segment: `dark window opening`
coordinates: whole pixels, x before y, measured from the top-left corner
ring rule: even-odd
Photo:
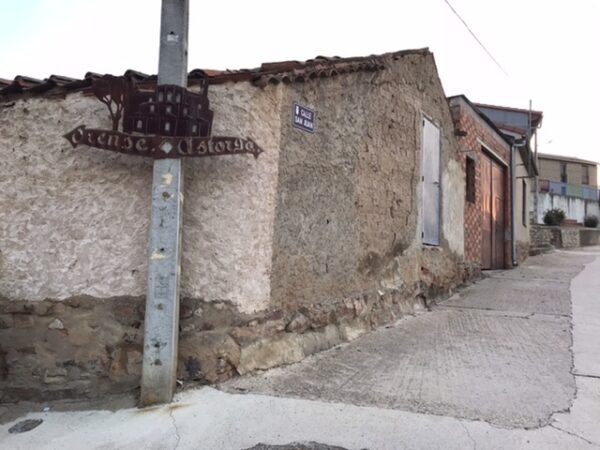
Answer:
[[[561,182],[566,183],[568,182],[567,173],[567,167],[566,163],[562,163],[561,161],[560,166],[560,174]]]
[[[466,159],[466,200],[471,203],[475,203],[475,159],[468,157]]]
[[[588,185],[590,184],[589,175],[589,166],[585,165],[582,165],[582,184],[584,185]]]

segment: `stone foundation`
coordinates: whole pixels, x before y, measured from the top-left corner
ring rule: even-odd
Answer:
[[[520,264],[526,260],[530,253],[530,243],[527,241],[517,241],[517,263]]]
[[[4,402],[29,399],[56,399],[72,397],[99,397],[109,392],[118,392],[133,388],[138,384],[141,368],[143,332],[143,298],[115,298],[100,300],[89,297],[81,297],[60,301],[49,301],[29,302],[4,300],[0,302],[0,375],[2,382],[0,401]]]
[[[79,397],[94,398],[136,389],[140,381],[143,345],[144,298],[140,297],[124,297],[105,299],[79,297],[61,301],[0,301],[0,377],[2,381],[0,403],[22,400],[48,400]],[[393,322],[405,315],[426,309],[429,303],[451,294],[460,282],[460,278],[442,285],[431,286],[423,282],[409,290],[383,289],[350,297],[338,302],[305,305],[293,310],[271,310],[253,314],[242,314],[231,303],[184,299],[180,309],[180,338],[178,379],[208,383],[220,382],[236,375],[297,362],[309,355],[353,339],[379,326]],[[463,267],[462,282],[478,276],[477,268]]]

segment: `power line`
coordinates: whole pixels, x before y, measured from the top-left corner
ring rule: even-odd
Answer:
[[[507,77],[509,76],[506,71],[488,50],[471,29],[465,21],[454,8],[448,0],[443,0],[449,7],[452,11],[460,20],[469,32],[477,42],[483,49],[487,54]]]

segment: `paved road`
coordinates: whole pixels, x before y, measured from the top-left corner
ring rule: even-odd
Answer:
[[[426,313],[404,319],[393,327],[381,329],[346,345],[311,357],[301,363],[224,383],[219,389],[205,388],[181,393],[176,404],[143,410],[97,411],[29,414],[26,419],[44,418],[42,425],[24,434],[9,435],[6,430],[16,422],[0,426],[0,448],[81,448],[82,443],[91,448],[297,449],[538,449],[600,449],[600,250],[592,248],[537,256],[515,270],[494,273]],[[288,443],[305,442],[304,447]]]
[[[532,428],[547,425],[554,413],[568,409],[575,394],[575,383],[572,373],[570,318],[571,307],[569,291],[570,281],[593,258],[587,254],[568,254],[569,264],[565,264],[565,253],[556,253],[537,258],[512,271],[497,272],[442,303],[433,312],[405,319],[393,327],[381,330],[337,349],[323,353],[292,366],[271,371],[261,376],[236,379],[222,386],[228,392],[248,392],[279,396],[320,400],[480,420],[502,427]]]

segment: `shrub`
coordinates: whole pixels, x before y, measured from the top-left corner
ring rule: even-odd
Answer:
[[[599,220],[597,216],[593,215],[586,215],[584,219],[584,226],[586,227],[595,228],[598,226]]]
[[[548,209],[544,214],[543,220],[546,225],[552,225],[557,226],[562,224],[566,217],[565,211],[559,208]]]

